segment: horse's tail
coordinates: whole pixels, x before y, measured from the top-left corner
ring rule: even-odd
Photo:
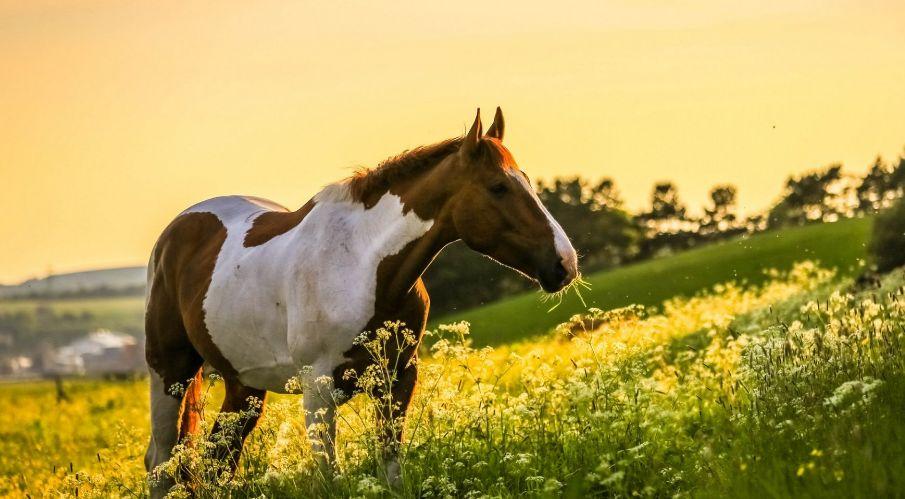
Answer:
[[[182,405],[181,415],[179,421],[179,442],[198,433],[199,427],[203,412],[202,388],[203,382],[203,368],[199,368],[195,376],[186,388]]]

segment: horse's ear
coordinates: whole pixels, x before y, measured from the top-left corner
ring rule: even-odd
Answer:
[[[497,106],[496,111],[493,122],[486,134],[488,137],[495,138],[501,141],[503,140],[504,132],[505,125],[501,108]]]
[[[466,154],[470,154],[474,152],[483,134],[483,129],[480,116],[480,108],[478,108],[474,122],[464,139],[463,143],[461,147],[461,151]]]

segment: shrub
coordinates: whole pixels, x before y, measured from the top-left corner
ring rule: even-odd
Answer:
[[[869,248],[869,254],[879,272],[887,272],[905,264],[905,199],[901,199],[892,206],[878,215],[875,220]]]

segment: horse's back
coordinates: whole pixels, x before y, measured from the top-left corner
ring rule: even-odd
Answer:
[[[261,198],[246,196],[233,195],[216,197],[197,203],[186,209],[176,216],[160,235],[153,250],[149,264],[148,279],[149,287],[166,273],[179,272],[193,266],[199,266],[207,268],[207,264],[213,265],[229,233],[234,233],[250,223],[257,216],[266,212],[288,212],[287,208],[277,203]],[[171,284],[182,280],[173,280],[174,275],[169,275]]]
[[[215,215],[224,224],[243,220],[263,212],[272,211],[285,212],[290,210],[278,203],[259,197],[239,195],[229,195],[211,198],[195,204],[182,212],[177,218],[187,214],[196,213],[209,213]]]

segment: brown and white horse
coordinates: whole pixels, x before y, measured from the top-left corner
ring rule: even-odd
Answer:
[[[402,321],[421,338],[427,320],[429,299],[420,276],[446,244],[460,239],[473,249],[538,281],[544,290],[555,293],[577,276],[577,256],[564,231],[540,202],[529,181],[503,143],[504,121],[499,107],[492,125],[484,135],[479,113],[466,136],[411,150],[343,181],[327,186],[296,212],[264,199],[241,196],[216,197],[186,209],[168,225],[155,245],[149,264],[146,318],[147,360],[150,368],[151,438],[145,461],[148,471],[170,458],[177,441],[197,431],[202,364],[206,362],[222,375],[227,389],[221,412],[244,411],[255,398],[263,402],[266,391],[283,392],[288,379],[304,370],[311,379],[333,380],[326,390],[353,394],[355,386],[342,375],[350,368],[363,373],[370,356],[353,340],[364,331],[374,331],[387,321]],[[307,427],[317,423],[326,430],[311,439],[314,446],[332,461],[335,432],[333,397],[303,396]],[[403,417],[417,381],[416,344],[402,351],[391,395],[396,403],[390,421]],[[257,421],[253,416],[229,445],[226,454],[235,464],[244,440]],[[386,436],[388,476],[399,475],[394,453],[399,435]],[[172,483],[162,479],[151,492],[161,496]],[[188,383],[188,388],[179,393],[171,387]]]

